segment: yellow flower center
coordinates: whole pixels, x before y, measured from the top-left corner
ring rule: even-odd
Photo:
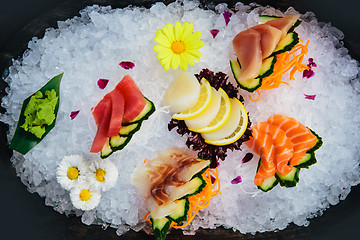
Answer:
[[[102,169],[97,169],[96,172],[96,180],[100,182],[104,182],[105,180],[105,176],[106,172]]]
[[[80,200],[85,201],[86,201],[90,200],[91,196],[91,194],[89,190],[87,189],[82,189],[79,195]]]
[[[177,41],[173,42],[171,46],[171,50],[176,54],[180,54],[184,52],[185,48],[185,44],[181,41]]]
[[[67,174],[67,175],[69,179],[74,180],[78,178],[79,174],[79,171],[76,167],[72,167],[68,169]]]

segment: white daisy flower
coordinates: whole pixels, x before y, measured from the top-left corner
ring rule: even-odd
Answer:
[[[85,163],[83,157],[79,155],[71,155],[69,156],[65,156],[59,164],[58,168],[57,169],[56,176],[57,180],[62,187],[66,190],[70,190],[71,189],[80,182],[85,180],[87,172],[88,172],[88,167]]]
[[[93,185],[99,189],[103,191],[109,190],[111,188],[115,186],[118,176],[118,170],[114,163],[107,159],[99,159],[101,160],[96,160],[91,163],[89,167],[89,172],[87,176],[87,178],[89,181],[91,185]]]
[[[101,195],[99,190],[93,186],[91,186],[89,182],[82,182],[78,184],[75,187],[70,190],[70,195],[71,201],[74,207],[81,210],[85,210],[84,211],[93,209],[98,205],[100,201]]]

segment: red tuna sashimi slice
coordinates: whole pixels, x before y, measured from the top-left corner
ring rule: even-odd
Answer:
[[[236,35],[233,41],[233,47],[241,66],[241,71],[238,77],[238,81],[243,81],[254,78],[258,76],[261,68],[262,62],[262,54],[260,41],[261,37],[260,38],[260,33],[256,31],[251,29],[246,29],[248,30],[243,31]]]
[[[281,38],[282,35],[282,31],[270,25],[266,24],[261,24],[257,26],[250,28],[259,32],[261,37],[260,43],[261,43],[262,58],[264,59],[270,56],[274,51]]]
[[[92,113],[94,117],[97,126],[97,130],[90,152],[96,153],[101,151],[106,142],[108,138],[108,132],[111,116],[112,107],[111,100],[109,97],[104,97],[98,104],[94,109]]]
[[[268,123],[276,125],[284,131],[286,135],[293,143],[294,152],[293,156],[290,160],[290,166],[297,166],[300,162],[308,150],[315,146],[317,139],[311,132],[311,131],[302,124],[293,118],[286,117],[281,115],[276,114],[272,116],[267,120]]]
[[[282,31],[281,39],[284,38],[287,33],[290,29],[296,22],[299,19],[300,15],[296,14],[292,14],[294,15],[285,15],[284,17],[276,19],[271,20],[265,23],[266,24],[270,25]]]
[[[110,120],[108,132],[107,136],[110,137],[116,136],[119,134],[122,123],[122,121],[124,113],[124,107],[125,103],[124,101],[124,97],[122,93],[116,90],[113,91],[107,94],[111,101],[112,105],[111,119]]]
[[[123,120],[125,122],[129,122],[139,115],[144,108],[146,104],[146,100],[138,87],[130,75],[125,75],[123,78],[116,87],[116,89],[122,93],[124,97],[125,101],[125,106]]]
[[[262,131],[255,125],[252,129],[252,136],[249,141],[246,141],[245,144],[257,154],[261,156],[261,163],[254,180],[255,185],[260,186],[266,178],[273,177],[277,170],[275,163],[275,148],[274,143],[271,136],[266,133],[266,131]]]

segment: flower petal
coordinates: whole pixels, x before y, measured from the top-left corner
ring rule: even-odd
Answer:
[[[241,164],[242,163],[246,163],[250,161],[253,157],[253,154],[251,153],[247,153],[242,160]]]
[[[97,82],[97,84],[100,89],[104,89],[107,85],[109,81],[108,79],[99,79]]]
[[[190,34],[191,36],[194,28],[194,25],[191,23],[185,22],[183,25],[183,30],[182,41],[186,41],[185,40]]]
[[[170,48],[171,47],[171,43],[167,37],[164,35],[163,34],[155,36],[154,41],[161,45],[162,46]]]
[[[187,61],[184,57],[183,55],[179,55],[179,61],[180,59],[179,64],[180,68],[184,71],[187,70]]]
[[[158,53],[156,57],[159,59],[161,59],[165,57],[169,56],[174,53],[169,49],[165,48],[163,49],[159,52]]]
[[[241,176],[238,176],[232,180],[231,183],[233,184],[237,184],[242,182],[242,180]]]
[[[163,32],[166,37],[172,42],[175,41],[174,25],[170,24],[172,23],[167,23],[166,26],[163,27]]]
[[[201,32],[196,32],[191,34],[190,34],[183,38],[185,40],[183,40],[186,45],[189,42],[199,40],[202,34]]]
[[[185,45],[186,47],[186,49],[192,49],[190,50],[202,48],[204,46],[204,42],[200,40],[196,40],[192,41],[187,41]]]
[[[226,26],[227,26],[230,20],[230,17],[233,15],[227,10],[223,12],[223,15],[225,20]]]
[[[135,65],[133,62],[127,61],[123,61],[119,63],[120,66],[126,70],[133,69]]]
[[[202,56],[201,52],[197,50],[187,50],[186,52],[193,56],[194,59],[198,61],[200,61],[200,57]]]
[[[213,29],[211,30],[210,31],[211,35],[212,33],[213,38],[215,38],[219,32],[219,30],[217,29]]]
[[[194,57],[190,54],[189,54],[186,52],[185,52],[181,54],[181,56],[189,65],[193,66],[195,64]]]
[[[175,54],[174,54],[171,59],[171,66],[173,70],[176,70],[178,67],[180,62],[179,55]]]
[[[314,100],[315,100],[316,95],[309,95],[305,94],[304,93],[305,99]]]
[[[182,26],[180,22],[178,20],[175,24],[174,33],[175,31],[175,39],[176,41],[180,41],[182,38]]]
[[[80,110],[76,110],[78,111],[73,111],[70,113],[70,117],[72,121],[78,114],[79,114]]]

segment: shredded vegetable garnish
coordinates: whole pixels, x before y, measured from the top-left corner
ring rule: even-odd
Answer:
[[[302,72],[309,69],[309,66],[302,63],[304,56],[307,54],[309,41],[304,45],[302,40],[299,41],[302,42],[298,44],[291,50],[278,55],[277,56],[277,61],[274,66],[274,72],[270,76],[263,79],[261,87],[258,89],[264,90],[268,90],[279,87],[281,83],[288,85],[290,85],[286,82],[282,81],[282,77],[284,73],[290,71],[290,80],[295,80],[294,75],[297,71]],[[257,102],[260,98],[260,91],[255,91],[259,94],[258,98],[254,99],[249,95],[250,100]]]
[[[202,176],[206,183],[206,185],[203,190],[199,193],[195,195],[189,197],[189,209],[188,213],[187,220],[183,225],[178,225],[173,221],[170,226],[174,228],[183,228],[190,224],[190,223],[194,218],[198,212],[202,209],[207,208],[210,203],[211,198],[217,195],[217,194],[221,194],[220,189],[220,181],[217,168],[213,169],[207,169],[202,175]],[[145,221],[151,222],[150,217],[150,211],[144,217]]]

